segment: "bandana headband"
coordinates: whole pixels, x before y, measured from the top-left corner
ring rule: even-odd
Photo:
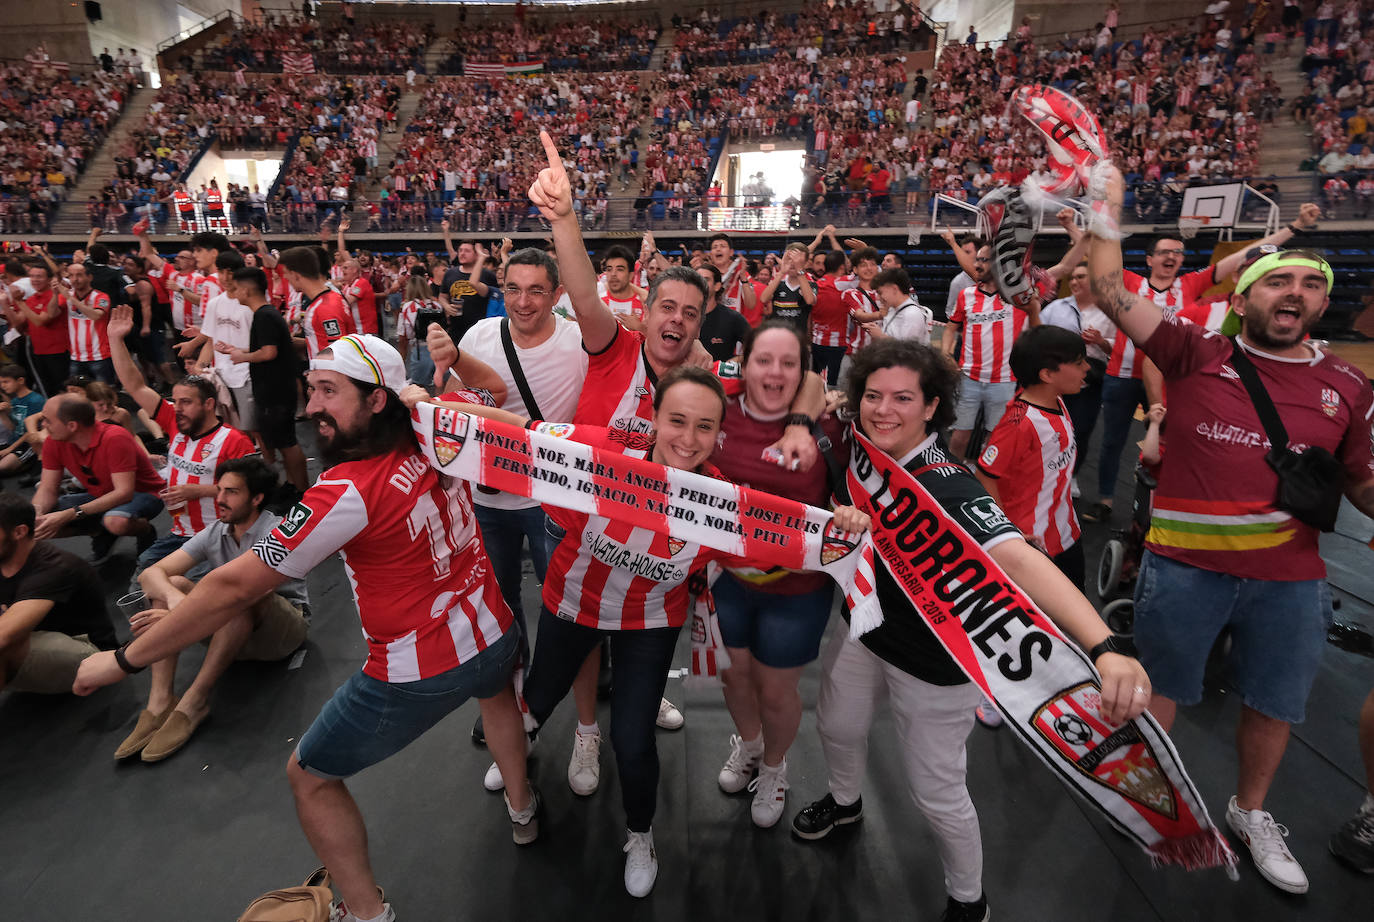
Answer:
[[[1325,276],[1328,294],[1334,285],[1334,275],[1329,263],[1318,255],[1302,250],[1281,250],[1260,257],[1243,271],[1235,288],[1236,293],[1244,294],[1254,282],[1271,271],[1282,266],[1302,266],[1318,270]]]

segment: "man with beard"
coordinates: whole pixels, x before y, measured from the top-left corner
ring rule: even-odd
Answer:
[[[344,780],[398,752],[471,697],[481,698],[487,741],[507,782],[506,801],[517,845],[536,840],[538,799],[525,778],[525,732],[511,682],[520,642],[480,541],[466,484],[437,474],[424,459],[399,392],[406,384],[404,361],[394,348],[374,336],[351,334],[330,345],[311,360],[309,414],[317,424],[319,452],[327,468],[276,528],[247,553],[207,574],[177,607],[123,647],[87,658],[72,689],[82,695],[119,680],[210,635],[288,579],[300,579],[337,551],[342,555],[368,647],[367,664],[338,690],[300,740],[286,767],[301,825],[341,899],[337,910],[342,918],[394,921],[394,913],[381,899],[371,867],[362,815]],[[481,395],[463,391],[455,399],[482,402]]]
[[[1308,879],[1283,842],[1286,832],[1263,807],[1295,722],[1302,722],[1333,612],[1316,529],[1278,504],[1279,478],[1268,462],[1266,428],[1240,375],[1253,372],[1276,409],[1291,446],[1326,449],[1340,459],[1346,496],[1365,515],[1374,514],[1374,457],[1369,434],[1374,397],[1364,374],[1306,337],[1327,307],[1334,274],[1324,258],[1307,250],[1264,251],[1242,271],[1230,304],[1242,323],[1235,341],[1177,318],[1150,297],[1132,292],[1123,281],[1121,246],[1117,236],[1124,183],[1113,167],[1106,177],[1105,215],[1095,214],[1088,267],[1097,304],[1162,372],[1168,393],[1167,460],[1160,475],[1137,590],[1133,638],[1154,686],[1150,709],[1166,730],[1172,726],[1178,706],[1198,703],[1208,654],[1221,630],[1230,628],[1232,682],[1244,700],[1236,739],[1239,758],[1238,784],[1227,810],[1227,823],[1249,847],[1260,875],[1287,893],[1307,892]]]
[[[118,643],[106,606],[99,576],[91,566],[73,554],[45,541],[35,541],[35,509],[25,497],[12,492],[0,492],[0,690],[57,693],[69,691],[81,660],[100,650],[112,650]]]
[[[204,660],[189,688],[178,698],[174,694],[177,654],[151,664],[150,697],[132,732],[115,751],[116,761],[141,754],[142,762],[160,762],[181,749],[210,712],[210,696],[216,682],[235,660],[269,662],[288,658],[304,641],[307,631],[308,594],[303,579],[289,579],[249,607],[238,612],[211,635]],[[217,466],[215,506],[217,520],[170,554],[147,568],[137,577],[152,609],[175,610],[195,585],[186,574],[195,567],[216,568],[246,553],[281,521],[281,517],[262,509],[279,484],[275,473],[256,457],[226,459]],[[150,610],[131,617],[130,626],[136,638],[157,622],[158,616]]]
[[[187,377],[174,385],[170,402],[149,387],[124,341],[135,325],[132,308],[123,305],[113,311],[109,324],[111,355],[122,389],[170,435],[168,448],[167,485],[160,495],[174,521],[168,534],[153,542],[138,558],[137,569],[144,569],[182,547],[191,537],[213,524],[217,517],[214,501],[217,491],[214,473],[222,462],[253,453],[257,448],[245,434],[221,422],[216,412],[215,386],[202,377]]]

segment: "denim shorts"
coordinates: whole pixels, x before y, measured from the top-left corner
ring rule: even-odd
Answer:
[[[829,581],[819,589],[798,595],[771,593],[752,587],[726,573],[712,587],[722,638],[726,647],[748,650],[754,659],[766,666],[780,669],[804,666],[819,658],[821,640],[828,622],[834,596],[834,584]]]
[[[100,514],[100,518],[110,517],[154,519],[163,511],[164,505],[162,500],[153,494],[136,492],[128,502],[107,510]],[[87,493],[64,494],[58,499],[57,508],[63,510],[86,504],[97,498]]]
[[[973,381],[965,375],[962,379],[956,407],[956,416],[953,429],[959,431],[971,431],[976,423],[979,409],[983,409],[984,421],[983,428],[990,432],[1001,418],[1008,404],[1015,395],[1016,385],[1012,382],[995,384]]]
[[[1231,648],[1228,660],[1232,684],[1240,693],[1245,705],[1276,720],[1298,724],[1304,719],[1306,702],[1323,655],[1327,630],[1333,617],[1329,585],[1323,580],[1285,581],[1240,578],[1191,566],[1145,551],[1136,590],[1134,627],[1136,645],[1155,692],[1186,706],[1201,701],[1203,677],[1208,655],[1223,628],[1231,628]]]
[[[397,753],[472,697],[491,698],[508,686],[520,647],[518,630],[507,630],[500,639],[471,660],[437,676],[406,683],[388,683],[359,672],[353,675],[336,691],[298,743],[294,757],[300,767],[317,776],[332,779],[347,778]]]

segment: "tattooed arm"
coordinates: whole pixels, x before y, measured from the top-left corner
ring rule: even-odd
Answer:
[[[1120,240],[1095,233],[1094,225],[1105,219],[1098,215],[1089,227],[1090,238],[1088,264],[1092,289],[1098,307],[1137,345],[1148,339],[1163,319],[1163,312],[1153,301],[1130,292],[1125,287],[1122,274],[1122,252]],[[1106,186],[1106,204],[1109,223],[1120,226],[1123,193],[1123,181],[1119,171],[1111,166]]]

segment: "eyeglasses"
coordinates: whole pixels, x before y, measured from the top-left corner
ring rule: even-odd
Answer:
[[[1156,256],[1183,256],[1185,253],[1185,249],[1180,248],[1161,249],[1156,250],[1153,255]]]
[[[549,296],[552,292],[541,287],[535,287],[524,289],[518,287],[514,285],[507,285],[501,289],[507,299],[515,299],[523,295],[530,298],[541,299]]]

